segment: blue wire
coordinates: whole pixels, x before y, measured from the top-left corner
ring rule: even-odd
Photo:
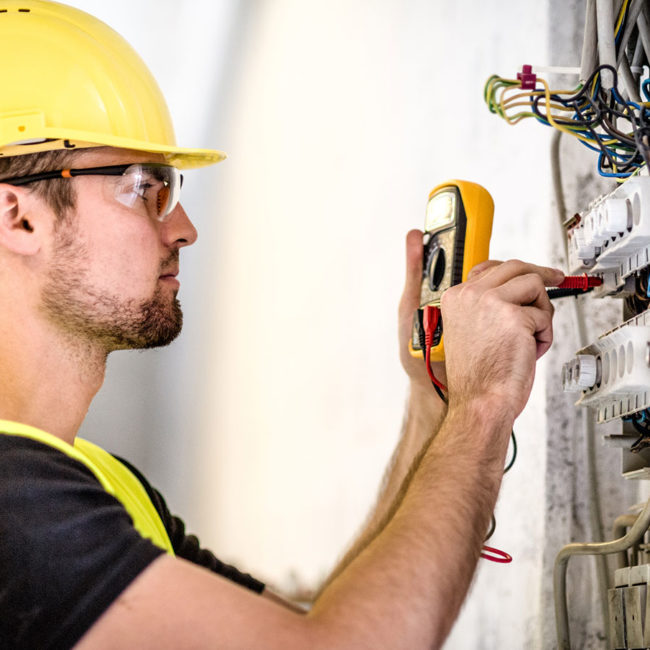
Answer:
[[[612,95],[617,102],[617,103],[621,104],[625,104],[625,102],[620,96],[618,93],[617,89],[613,86],[611,90]]]
[[[607,178],[627,178],[632,174],[634,170],[626,172],[605,172],[602,168],[602,161],[604,154],[601,152],[599,156],[599,160],[598,169],[600,175]]]
[[[644,94],[646,99],[650,101],[650,89],[649,91],[650,85],[650,79],[647,79],[643,82],[642,87],[642,91]]]

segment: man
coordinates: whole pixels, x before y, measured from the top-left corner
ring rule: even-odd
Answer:
[[[222,564],[196,544],[137,471],[75,435],[103,378],[107,354],[117,349],[154,347],[168,343],[180,332],[181,315],[176,296],[180,249],[195,242],[197,233],[178,200],[180,169],[219,161],[221,152],[177,148],[164,103],[148,72],[120,37],[90,16],[53,2],[8,0],[0,18],[0,51],[6,90],[0,108],[0,419],[0,647],[159,648],[428,648],[441,646],[467,591],[496,499],[512,424],[529,397],[536,361],[551,345],[551,307],[544,288],[561,282],[562,272],[517,261],[481,264],[466,283],[445,292],[442,306],[445,328],[446,374],[449,402],[446,413],[423,369],[406,351],[412,314],[418,302],[422,249],[421,233],[413,231],[407,236],[407,280],[399,311],[402,362],[412,382],[407,424],[383,493],[371,521],[306,614],[283,601],[256,580]]]

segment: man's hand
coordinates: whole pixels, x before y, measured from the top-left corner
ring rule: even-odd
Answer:
[[[505,410],[514,421],[525,405],[532,387],[536,362],[550,347],[552,340],[552,321],[553,309],[544,287],[558,285],[565,276],[560,270],[528,264],[517,260],[505,262],[487,262],[477,266],[466,282],[450,288],[442,296],[441,307],[443,316],[450,406],[469,400],[480,400]]]
[[[440,400],[435,393],[425,367],[424,361],[419,358],[412,357],[409,352],[409,341],[411,340],[414,314],[419,307],[422,278],[423,250],[423,233],[419,230],[411,230],[406,236],[406,280],[399,306],[399,325],[400,359],[405,370],[411,381],[412,390],[417,390],[421,396],[429,395],[432,401]],[[446,383],[445,362],[433,362],[432,368],[435,375],[442,383]]]

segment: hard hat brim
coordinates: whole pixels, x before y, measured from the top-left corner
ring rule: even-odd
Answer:
[[[180,169],[189,169],[207,166],[223,161],[227,156],[225,152],[217,150],[193,148],[184,148],[171,145],[160,144],[105,134],[97,134],[67,129],[61,131],[51,128],[43,130],[39,134],[40,138],[35,138],[18,142],[4,143],[0,141],[0,157],[7,157],[56,150],[71,150],[105,146],[153,153],[162,154],[167,162]]]

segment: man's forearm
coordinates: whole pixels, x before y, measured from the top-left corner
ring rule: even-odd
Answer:
[[[376,528],[378,523],[385,520],[387,513],[395,509],[395,501],[402,490],[404,483],[417,467],[426,448],[440,428],[447,411],[446,406],[433,391],[431,387],[411,386],[401,438],[385,474],[377,504],[369,520],[367,529]]]
[[[411,387],[401,436],[385,474],[376,504],[361,532],[354,543],[338,563],[318,592],[320,594],[374,538],[386,525],[399,505],[400,500],[411,477],[415,471],[427,447],[440,427],[446,412],[446,406],[431,389],[425,390],[421,387]]]
[[[324,621],[336,616],[349,631],[371,648],[431,648],[441,644],[456,616],[471,580],[499,489],[511,422],[485,405],[467,404],[448,414],[439,432],[427,449],[394,515],[384,528],[331,584],[315,604],[310,615]],[[397,616],[402,622],[398,632],[392,622]]]

